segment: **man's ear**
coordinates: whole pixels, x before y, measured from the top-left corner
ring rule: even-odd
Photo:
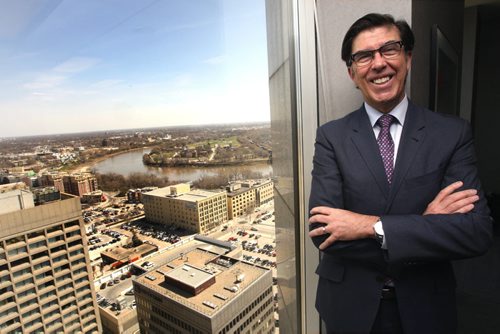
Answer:
[[[407,71],[409,72],[411,68],[412,58],[412,52],[410,51],[409,53],[408,51],[405,55],[407,63]]]
[[[360,89],[359,88],[355,80],[355,70],[353,70],[352,66],[351,66],[347,68],[348,70],[348,74],[351,79],[355,85],[356,89]]]
[[[349,77],[354,81],[354,78],[355,74],[353,68],[352,70],[352,66],[348,66],[350,67],[347,67]]]

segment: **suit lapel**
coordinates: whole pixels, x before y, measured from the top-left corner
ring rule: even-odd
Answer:
[[[419,111],[416,106],[409,102],[408,108],[398,150],[396,162],[393,176],[393,180],[391,188],[386,212],[389,211],[391,205],[404,180],[407,173],[425,137],[425,124],[424,113]]]
[[[356,111],[356,117],[354,117],[351,126],[352,126],[353,134],[351,138],[359,153],[363,159],[368,169],[374,178],[378,186],[386,199],[389,197],[389,186],[386,177],[385,171],[382,160],[373,130],[366,112],[364,106],[363,106]]]

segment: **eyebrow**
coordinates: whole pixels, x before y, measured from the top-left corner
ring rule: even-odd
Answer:
[[[398,42],[400,40],[390,40],[388,41],[387,41],[381,45],[377,48],[371,49],[364,49],[351,53],[354,54],[361,52],[365,52],[377,50],[382,47],[386,45],[394,42]]]

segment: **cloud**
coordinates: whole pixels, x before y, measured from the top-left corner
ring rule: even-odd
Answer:
[[[213,65],[223,64],[225,62],[226,58],[224,55],[218,55],[220,56],[213,57],[202,61],[202,63]]]
[[[44,73],[40,74],[31,81],[22,85],[23,88],[33,90],[51,90],[59,87],[75,74],[90,69],[101,61],[96,58],[74,57],[58,65]],[[101,85],[107,84],[102,81]],[[108,86],[112,83],[108,81]]]
[[[90,88],[95,89],[103,89],[113,87],[123,82],[123,80],[113,79],[105,79],[107,80],[102,80],[94,83],[90,85]]]
[[[43,74],[45,75],[41,75],[34,79],[34,81],[26,83],[22,86],[25,87],[23,88],[36,90],[43,89],[51,89],[56,87],[60,85],[66,80],[66,76],[57,75]]]
[[[56,66],[53,70],[59,73],[76,73],[84,71],[92,67],[101,61],[95,58],[74,57]]]

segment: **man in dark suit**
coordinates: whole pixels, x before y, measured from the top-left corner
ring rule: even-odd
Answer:
[[[450,261],[480,255],[488,250],[492,237],[492,223],[476,170],[472,134],[468,123],[458,118],[432,112],[414,105],[405,95],[405,83],[410,68],[414,39],[412,31],[405,21],[394,21],[391,15],[369,14],[354,23],[346,34],[342,47],[342,58],[346,63],[350,77],[362,94],[365,102],[362,107],[343,118],[323,125],[317,131],[310,205],[310,237],[323,254],[316,272],[319,276],[316,306],[330,333],[454,333],[456,329],[455,281]]]

